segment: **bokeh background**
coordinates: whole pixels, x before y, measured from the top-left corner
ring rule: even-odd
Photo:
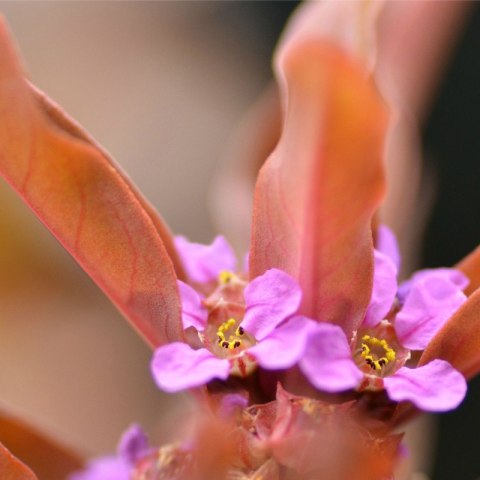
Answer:
[[[270,59],[277,37],[296,2],[0,2],[0,8],[16,38],[31,79],[102,143],[165,218],[173,231],[205,243],[215,234],[208,210],[209,188],[241,117],[271,80]],[[134,419],[165,439],[182,415],[183,396],[165,396],[155,388],[148,372],[150,351],[93,284],[4,183],[0,183],[0,399],[92,455],[112,450],[121,431]],[[434,199],[423,242],[420,266],[452,265],[480,242],[480,88],[480,5],[473,6],[421,131],[429,193],[433,184]],[[479,403],[480,382],[473,382],[465,403],[458,411],[439,417],[439,435],[428,437],[429,447],[437,452],[431,479],[480,479],[477,433],[480,427]]]

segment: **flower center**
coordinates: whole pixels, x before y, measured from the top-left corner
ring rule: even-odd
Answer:
[[[233,318],[231,318],[220,325],[217,330],[217,334],[218,344],[222,347],[226,349],[233,350],[241,347],[243,342],[241,338],[245,333],[243,328],[240,326],[236,327],[238,321]]]
[[[364,335],[362,338],[361,349],[361,355],[364,359],[366,364],[376,371],[381,370],[386,365],[394,361],[396,357],[396,353],[389,345],[385,339],[380,339],[376,337],[368,335]]]
[[[218,278],[218,283],[221,285],[225,285],[229,283],[230,283],[238,278],[236,274],[228,270],[224,270],[219,273]]]

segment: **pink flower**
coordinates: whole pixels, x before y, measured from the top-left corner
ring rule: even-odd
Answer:
[[[443,411],[452,409],[458,406],[466,394],[466,382],[462,374],[444,360],[436,359],[420,367],[412,368],[404,365],[410,358],[410,350],[423,350],[448,320],[467,299],[462,291],[468,284],[467,278],[459,271],[452,269],[436,269],[420,271],[397,289],[396,276],[399,256],[393,236],[386,226],[379,230],[379,244],[383,251],[375,251],[375,263],[374,284],[371,301],[361,328],[351,339],[347,338],[343,330],[336,326],[325,323],[318,324],[309,335],[305,354],[300,363],[300,368],[314,386],[324,391],[335,392],[355,388],[362,390],[378,390],[385,389],[390,399],[398,402],[409,401],[421,409],[431,411]]]
[[[117,454],[103,457],[92,460],[83,471],[72,474],[68,480],[130,480],[132,472],[137,462],[147,455],[151,449],[149,448],[147,437],[139,425],[133,425],[126,430],[119,441]]]
[[[206,298],[182,281],[178,282],[182,303],[182,318],[184,329],[194,328],[198,335],[193,343],[200,341],[201,347],[195,350],[185,342],[176,342],[157,348],[151,364],[152,373],[159,387],[166,391],[171,392],[202,385],[215,378],[225,380],[230,374],[246,376],[258,365],[266,369],[278,370],[292,367],[302,357],[308,333],[316,322],[296,314],[301,302],[301,290],[295,279],[278,269],[270,269],[249,283],[229,270],[236,263],[233,252],[223,237],[217,237],[210,246],[188,243],[184,238],[176,239],[176,244],[187,270],[198,281],[210,285],[217,283]]]

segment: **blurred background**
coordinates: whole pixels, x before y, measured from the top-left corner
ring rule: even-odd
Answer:
[[[209,242],[215,233],[208,210],[209,188],[241,117],[271,80],[270,58],[279,33],[296,2],[0,2],[0,8],[16,38],[30,78],[93,135],[124,168],[148,199],[158,208],[173,231],[201,242]],[[0,187],[0,368],[1,400],[91,455],[112,450],[125,427],[135,419],[167,439],[185,397],[163,395],[154,386],[149,374],[150,351],[101,293],[3,182]],[[420,266],[452,265],[480,242],[480,161],[480,88],[480,7],[476,3],[470,10],[421,130],[428,190],[435,192],[422,244]],[[430,438],[428,448],[438,449],[432,479],[474,479],[480,476],[476,434],[480,426],[478,403],[480,382],[473,382],[465,403],[458,411],[439,417],[439,439]]]

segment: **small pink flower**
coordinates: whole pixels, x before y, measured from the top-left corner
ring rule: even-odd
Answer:
[[[326,323],[320,323],[310,332],[304,357],[300,362],[300,368],[313,385],[321,390],[335,392],[354,388],[376,390],[385,389],[391,399],[395,401],[410,401],[421,409],[429,411],[443,411],[453,409],[460,404],[466,393],[465,378],[446,361],[438,359],[420,367],[412,368],[405,366],[410,357],[410,350],[423,350],[451,316],[467,300],[462,291],[468,284],[466,277],[458,271],[451,269],[435,269],[420,271],[397,289],[396,277],[399,257],[394,237],[385,226],[380,231],[379,245],[384,251],[375,251],[375,263],[374,284],[371,301],[361,328],[350,341],[340,327]]]
[[[229,270],[235,263],[232,251],[223,237],[217,237],[209,247],[189,243],[183,238],[175,240],[187,270],[191,269],[196,280],[209,285],[216,280],[217,285],[206,298],[182,281],[178,282],[182,303],[182,322],[185,330],[192,328],[198,333],[200,344],[197,350],[185,342],[175,342],[158,348],[154,355],[151,368],[156,382],[161,389],[171,392],[202,385],[215,378],[224,380],[231,374],[245,376],[258,365],[266,369],[276,370],[289,368],[298,362],[304,351],[308,332],[316,323],[304,317],[296,315],[302,299],[301,289],[295,279],[279,269],[270,269],[247,284],[240,276],[232,274]]]

